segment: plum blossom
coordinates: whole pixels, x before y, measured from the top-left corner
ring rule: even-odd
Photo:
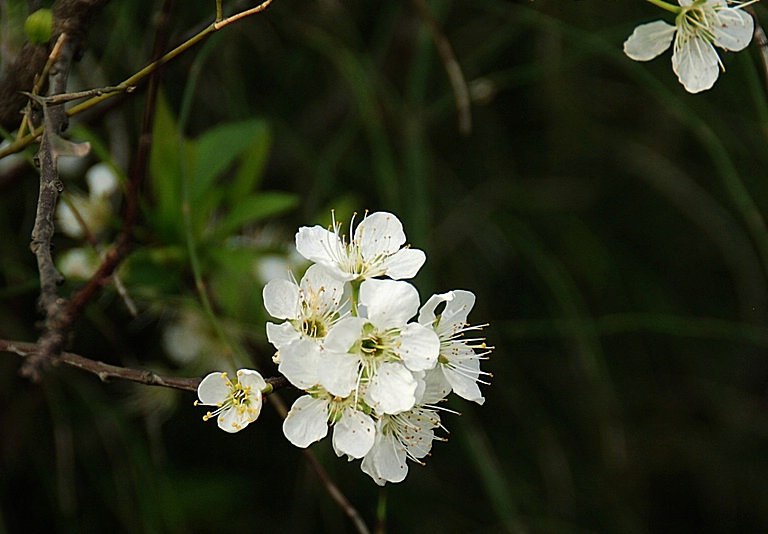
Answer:
[[[711,88],[724,68],[715,46],[728,51],[739,51],[745,48],[752,39],[754,24],[752,17],[741,9],[744,4],[728,7],[726,0],[679,0],[680,7],[666,4],[667,9],[676,13],[675,24],[671,25],[661,20],[637,26],[632,34],[624,43],[624,52],[632,59],[639,61],[648,61],[660,55],[672,44],[673,48],[672,61],[673,70],[687,91],[697,93]]]
[[[433,408],[420,406],[398,414],[381,416],[377,422],[375,442],[361,464],[362,471],[369,475],[378,485],[383,486],[387,482],[398,483],[406,478],[408,471],[407,459],[422,464],[421,460],[430,452],[433,440],[442,439],[435,436],[434,429],[442,427],[439,416]]]
[[[264,287],[263,294],[265,308],[274,317],[287,320],[280,324],[267,323],[267,335],[269,340],[278,350],[277,361],[280,365],[279,370],[295,386],[305,388],[316,384],[322,341],[336,322],[347,313],[345,306],[348,300],[344,298],[344,283],[330,276],[328,270],[320,265],[316,264],[309,267],[299,285],[293,280],[276,279],[271,281]]]
[[[320,226],[308,227],[301,227],[296,235],[296,246],[299,253],[307,259],[327,267],[335,278],[344,281],[360,280],[384,275],[394,279],[406,279],[414,277],[425,261],[426,257],[423,251],[403,246],[406,240],[402,225],[396,216],[387,212],[376,212],[364,217],[352,234],[352,224],[350,227],[351,241],[347,242],[345,237],[340,234],[342,225],[333,219],[333,232]]]
[[[378,212],[365,216],[356,228],[351,224],[349,242],[334,219],[331,231],[318,226],[300,228],[296,236],[296,251],[313,263],[299,283],[294,280],[271,280],[262,291],[266,310],[282,323],[267,323],[267,337],[278,351],[274,359],[280,372],[304,393],[294,402],[283,423],[283,433],[294,446],[305,448],[325,438],[333,428],[332,446],[337,455],[351,460],[362,459],[361,468],[378,484],[401,481],[407,476],[409,460],[420,463],[431,450],[436,428],[443,428],[436,407],[451,392],[482,405],[485,400],[478,386],[481,381],[480,362],[490,351],[481,338],[464,338],[466,332],[480,328],[467,325],[467,319],[476,299],[470,291],[458,290],[432,296],[422,307],[417,289],[404,279],[413,278],[426,259],[424,252],[407,247],[401,222],[392,213]],[[244,394],[232,393],[231,384],[221,385],[221,377],[209,380],[225,391],[217,395],[217,411],[206,415],[231,418],[249,413],[241,408],[230,413],[222,397],[240,399]],[[250,421],[235,421],[242,427]]]
[[[237,371],[235,380],[230,380],[226,372],[216,372],[208,374],[200,383],[198,387],[198,400],[194,404],[199,405],[217,406],[216,410],[207,412],[202,418],[206,421],[217,415],[217,421],[219,428],[230,433],[238,432],[257,419],[261,410],[263,400],[262,391],[268,387],[261,374],[253,370],[241,369]]]
[[[469,339],[463,337],[465,332],[482,328],[470,326],[466,323],[468,315],[475,303],[475,294],[465,290],[455,290],[444,294],[434,295],[422,306],[419,315],[419,323],[433,327],[440,340],[440,352],[437,365],[434,370],[428,372],[430,385],[442,389],[444,396],[453,391],[461,397],[482,405],[485,400],[478,386],[478,382],[485,383],[478,377],[489,374],[480,370],[480,360],[484,358],[491,352],[482,339]],[[435,313],[438,306],[445,302],[445,307],[439,315]]]
[[[416,312],[420,303],[417,291],[411,284],[403,281],[370,279],[363,282],[360,287],[359,310],[360,316],[347,318],[339,322],[329,333],[324,346],[332,354],[329,365],[333,370],[333,377],[326,377],[322,383],[330,389],[338,389],[340,394],[345,395],[365,383],[364,399],[367,404],[379,413],[393,414],[412,408],[416,400],[417,381],[413,373],[433,368],[436,364],[440,347],[439,337],[432,329],[418,323],[406,323]]]
[[[363,411],[353,399],[341,399],[334,397],[316,387],[310,395],[304,395],[296,400],[283,423],[284,435],[297,447],[304,448],[326,436],[330,425],[334,427],[333,446],[337,456],[347,455],[351,459],[358,459],[366,455],[374,444],[375,436],[375,427],[373,419]]]
[[[56,214],[61,231],[72,238],[81,238],[85,236],[85,231],[83,224],[92,234],[96,235],[106,228],[112,213],[111,197],[118,189],[118,178],[113,168],[104,163],[98,163],[90,168],[86,174],[89,192],[88,196],[78,193],[69,194],[69,203],[63,202],[57,206]]]

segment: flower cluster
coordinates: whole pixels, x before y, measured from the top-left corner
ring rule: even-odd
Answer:
[[[480,362],[490,352],[481,338],[464,338],[464,333],[479,327],[469,327],[466,319],[476,300],[471,291],[457,290],[431,297],[422,307],[416,287],[404,280],[414,277],[426,259],[425,253],[407,246],[401,222],[392,213],[378,212],[367,215],[356,227],[350,227],[351,240],[341,234],[341,225],[334,220],[332,230],[317,226],[300,228],[296,236],[296,248],[301,255],[313,263],[300,280],[271,280],[263,289],[265,309],[282,323],[267,323],[267,337],[277,350],[275,360],[281,373],[305,394],[296,400],[283,423],[284,434],[292,444],[303,448],[325,437],[333,427],[332,445],[337,455],[362,460],[361,468],[379,484],[402,481],[408,473],[407,458],[418,462],[429,453],[438,428],[443,428],[436,405],[452,392],[479,405],[485,402],[477,383],[483,383]]]
[[[660,55],[673,43],[672,66],[680,81],[688,92],[697,93],[711,88],[724,68],[715,46],[730,51],[740,51],[748,45],[753,36],[754,24],[752,17],[741,9],[746,3],[729,7],[727,0],[679,0],[679,7],[660,1],[650,0],[676,14],[674,26],[661,20],[638,26],[624,44],[624,51],[630,58],[639,61],[648,61]]]

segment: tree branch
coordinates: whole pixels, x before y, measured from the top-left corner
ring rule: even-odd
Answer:
[[[151,385],[195,392],[202,378],[188,378],[160,375],[151,371],[117,366],[94,360],[69,352],[62,352],[57,361],[95,375],[103,382],[107,382],[111,379],[125,380],[146,385]],[[0,352],[13,353],[26,358],[32,357],[39,352],[38,345],[33,343],[7,340],[0,339]],[[286,378],[281,376],[265,378],[265,381],[275,390],[281,389],[290,386]]]

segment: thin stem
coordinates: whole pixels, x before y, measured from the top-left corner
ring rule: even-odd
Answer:
[[[150,74],[156,69],[190,48],[212,33],[217,31],[234,22],[265,10],[272,2],[272,0],[267,0],[255,7],[231,16],[225,19],[215,21],[197,34],[120,83],[117,87],[127,87],[135,84]],[[6,148],[0,150],[0,158],[20,151],[34,141],[42,132],[43,128],[39,127],[26,136],[18,139]],[[111,97],[114,93],[100,95],[89,99],[67,110],[67,115],[72,116],[82,112]]]
[[[676,14],[681,12],[682,7],[671,4],[662,0],[645,0],[657,6],[668,11]]]
[[[101,381],[107,382],[111,379],[119,379],[147,385],[151,385],[189,391],[196,391],[201,379],[197,378],[189,378],[160,375],[152,371],[122,367],[87,358],[80,355],[63,351],[57,361],[95,375],[99,377]],[[28,357],[38,353],[38,348],[36,344],[32,343],[7,340],[0,339],[0,352],[13,353],[23,357]],[[270,395],[273,391],[287,387],[289,383],[283,376],[264,378],[268,385],[265,395]]]

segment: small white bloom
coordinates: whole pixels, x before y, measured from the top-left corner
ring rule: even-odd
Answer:
[[[287,319],[281,324],[267,323],[267,338],[278,350],[279,371],[294,385],[301,388],[308,388],[318,383],[318,370],[322,350],[321,343],[335,323],[347,313],[348,301],[344,296],[344,283],[330,276],[328,272],[323,266],[315,264],[309,267],[299,285],[293,280],[272,280],[263,289],[264,306],[271,315],[280,319]]]
[[[427,407],[419,406],[409,411],[393,415],[384,415],[378,420],[374,445],[363,459],[361,469],[373,479],[378,485],[383,486],[387,481],[395,483],[403,481],[408,473],[407,458],[423,465],[420,460],[430,452],[433,440],[438,439],[433,432],[435,428],[441,427],[440,418],[435,410]]]
[[[73,238],[79,239],[85,236],[85,229],[82,224],[93,234],[99,234],[107,227],[112,211],[110,197],[118,188],[117,178],[112,168],[106,164],[100,163],[91,167],[86,174],[86,179],[89,189],[89,196],[87,197],[79,193],[71,193],[68,197],[58,204],[56,212],[59,227],[63,233]]]
[[[461,397],[482,405],[485,401],[478,386],[478,382],[487,384],[478,378],[482,374],[489,374],[480,370],[480,360],[486,357],[489,351],[482,339],[467,339],[463,337],[465,332],[479,328],[468,326],[466,320],[475,302],[475,294],[465,290],[455,290],[444,294],[434,295],[422,306],[419,315],[419,323],[433,327],[440,340],[440,353],[436,368],[428,372],[427,383],[431,391],[442,390],[442,397],[453,391]],[[439,315],[435,313],[438,306],[445,303],[445,307]],[[429,402],[436,402],[437,399],[430,398]],[[481,350],[478,354],[475,349]]]
[[[87,280],[91,278],[98,268],[100,264],[100,259],[97,252],[91,249],[79,248],[74,248],[66,251],[60,255],[57,261],[58,268],[65,277],[73,279]]]
[[[334,426],[333,447],[338,456],[346,455],[351,459],[361,458],[366,455],[374,444],[375,436],[375,425],[372,419],[361,410],[354,398],[340,399],[315,388],[312,395],[304,395],[295,401],[283,423],[283,430],[287,439],[297,447],[304,448],[322,439],[327,435],[329,424]]]
[[[672,62],[674,71],[688,92],[697,93],[711,88],[718,77],[720,68],[725,70],[714,46],[730,51],[739,51],[745,48],[752,39],[754,24],[752,17],[741,9],[742,6],[728,7],[726,0],[679,0],[680,10],[676,17],[674,26],[660,20],[638,26],[624,44],[624,52],[631,58],[638,61],[647,61],[656,57],[666,50],[674,39]]]
[[[364,385],[363,400],[378,413],[394,414],[412,408],[416,400],[417,381],[413,373],[433,368],[436,364],[440,348],[440,340],[431,327],[407,322],[415,313],[419,304],[418,294],[412,285],[403,281],[369,279],[362,283],[360,289],[359,317],[348,317],[340,321],[329,333],[324,342],[324,362],[320,370],[320,383],[335,394],[346,397],[353,388],[359,394]]]
[[[216,415],[219,428],[230,433],[238,432],[257,419],[261,410],[263,400],[262,391],[268,386],[261,374],[254,370],[240,369],[237,373],[237,378],[233,381],[228,378],[227,373],[215,372],[208,375],[202,380],[198,387],[198,401],[194,404],[217,406],[216,410],[207,412],[202,418],[207,421]]]
[[[423,251],[403,246],[406,240],[401,223],[395,215],[387,212],[376,212],[366,216],[357,226],[349,243],[340,235],[341,224],[333,220],[333,232],[319,226],[300,228],[296,235],[296,247],[299,253],[309,260],[327,267],[334,276],[343,281],[359,280],[380,276],[387,276],[393,279],[406,279],[414,277],[427,258]]]

